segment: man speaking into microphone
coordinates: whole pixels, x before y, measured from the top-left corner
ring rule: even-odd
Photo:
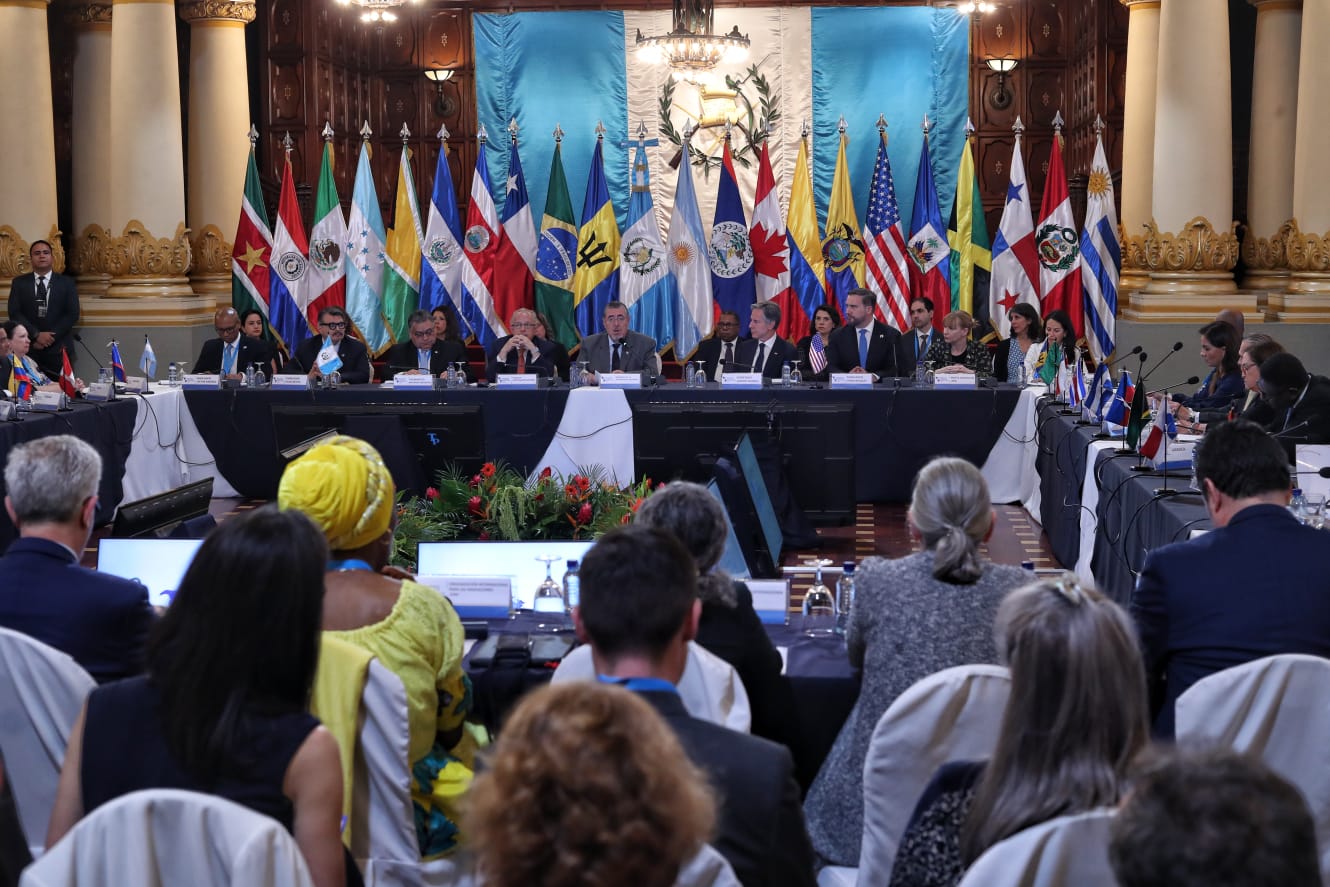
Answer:
[[[660,368],[656,352],[657,342],[649,336],[629,330],[628,308],[623,302],[615,300],[606,304],[602,317],[605,332],[593,334],[583,339],[578,359],[588,362],[590,370],[597,373],[635,373],[647,371],[653,375],[658,374]]]

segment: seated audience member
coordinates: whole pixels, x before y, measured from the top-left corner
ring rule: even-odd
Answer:
[[[29,330],[23,323],[11,320],[4,323],[2,327],[9,343],[9,358],[8,391],[17,397],[20,380],[26,377],[33,390],[56,391],[61,390],[58,382],[45,375],[30,355],[31,341]],[[15,374],[14,367],[20,367],[22,371]]]
[[[1299,359],[1291,354],[1280,352],[1261,364],[1259,385],[1273,416],[1267,424],[1268,430],[1278,435],[1291,459],[1297,444],[1330,444],[1330,378],[1308,373]]]
[[[999,608],[995,629],[997,644],[1010,671],[1011,691],[991,760],[947,763],[940,768],[921,797],[899,846],[890,883],[894,887],[941,887],[958,883],[963,873],[985,850],[1022,830],[1057,817],[1117,804],[1127,789],[1128,770],[1148,740],[1145,677],[1130,620],[1118,606],[1093,589],[1081,586],[1072,573],[1059,579],[1038,582],[1013,591]]]
[[[1253,423],[1241,420],[1214,425],[1196,447],[1196,478],[1215,529],[1194,539],[1154,549],[1146,557],[1131,598],[1131,610],[1139,630],[1152,697],[1156,735],[1173,736],[1175,700],[1196,681],[1220,670],[1272,655],[1297,652],[1330,658],[1330,575],[1321,563],[1325,534],[1300,524],[1289,512],[1290,480],[1288,461],[1281,444]]]
[[[0,391],[8,392],[12,368],[12,354],[8,331],[4,325],[0,325]]]
[[[1221,310],[1216,316],[1215,320],[1218,322],[1224,322],[1230,324],[1234,329],[1239,339],[1245,338],[1245,316],[1243,312],[1239,310],[1226,308]]]
[[[642,333],[630,330],[628,309],[625,303],[616,300],[607,303],[602,314],[603,331],[583,338],[578,359],[587,362],[592,373],[634,373],[646,371],[656,376],[660,370],[660,362],[655,339]]]
[[[676,481],[647,497],[634,517],[634,523],[666,530],[680,540],[693,558],[699,575],[697,586],[702,608],[696,639],[699,644],[734,666],[749,696],[753,733],[790,746],[794,736],[794,702],[788,681],[782,674],[783,662],[754,609],[751,593],[746,585],[717,568],[727,539],[727,522],[724,508],[702,485]]]
[[[903,331],[897,346],[897,365],[902,375],[912,375],[917,364],[929,360],[929,354],[934,344],[942,340],[942,334],[934,325],[934,303],[930,298],[920,296],[912,299],[909,304],[909,315],[910,327]]]
[[[489,383],[495,383],[499,374],[534,374],[549,377],[557,377],[557,368],[554,361],[554,342],[538,337],[539,323],[536,312],[523,308],[513,311],[509,325],[512,334],[500,338],[491,343],[487,351],[486,376]]]
[[[316,885],[342,885],[347,877],[340,835],[342,784],[336,740],[306,711],[319,653],[319,624],[323,595],[322,572],[328,549],[317,529],[302,515],[281,512],[270,506],[228,519],[203,542],[149,644],[147,675],[99,687],[91,694],[71,732],[45,845],[52,846],[86,814],[127,793],[152,788],[172,788],[215,794],[278,820],[292,832]]]
[[[987,349],[981,344],[970,339],[970,333],[974,325],[973,317],[966,311],[952,311],[944,317],[941,339],[932,344],[925,360],[934,364],[935,373],[946,373],[977,372],[982,368],[986,370],[991,362]]]
[[[393,345],[384,355],[386,365],[385,380],[397,374],[426,374],[442,378],[451,363],[461,362],[470,370],[465,347],[459,340],[438,337],[436,320],[429,314],[421,309],[410,315],[407,322],[410,340]]]
[[[320,379],[324,375],[319,366],[319,355],[327,343],[334,348],[342,364],[336,371],[344,384],[368,384],[373,377],[367,348],[363,343],[347,335],[350,325],[349,317],[341,307],[331,306],[320,310],[316,335],[306,339],[298,346],[292,359],[282,370],[287,373],[304,373],[311,379]]]
[[[849,291],[845,299],[845,325],[833,331],[828,342],[828,364],[831,373],[871,373],[877,378],[901,375],[902,369],[897,366],[896,360],[900,335],[898,331],[875,318],[876,297],[869,289],[855,288]]]
[[[102,469],[101,458],[92,446],[73,436],[55,435],[20,444],[10,451],[4,472],[6,509],[19,534],[0,561],[0,626],[18,631],[69,655],[101,683],[141,673],[143,666],[143,649],[155,615],[142,584],[79,567],[79,561],[93,528]]]
[[[1158,750],[1148,755],[1154,759],[1134,773],[1132,789],[1110,826],[1109,858],[1119,887],[1319,887],[1321,882],[1315,823],[1300,791],[1255,757],[1221,748],[1202,750]]]
[[[579,639],[591,645],[593,662],[603,680],[619,684],[640,694],[676,733],[690,759],[706,773],[722,801],[714,847],[729,861],[743,885],[814,885],[811,853],[801,814],[792,758],[787,748],[759,737],[738,733],[688,715],[675,687],[687,662],[688,641],[695,638],[702,605],[697,598],[696,565],[675,536],[659,528],[629,525],[606,534],[588,551],[580,567],[581,599],[573,614]]]
[[[1242,341],[1238,362],[1238,369],[1243,381],[1245,391],[1224,407],[1193,411],[1184,406],[1177,406],[1178,429],[1195,433],[1203,433],[1210,423],[1241,417],[1265,426],[1274,420],[1274,414],[1269,402],[1261,395],[1259,367],[1270,357],[1285,350],[1269,336],[1262,334],[1255,334]]]
[[[270,378],[278,369],[278,355],[277,350],[271,338],[265,335],[265,322],[264,317],[258,309],[252,308],[240,312],[241,328],[243,335],[260,342],[266,348],[266,355],[263,360],[256,361],[258,367]]]
[[[217,374],[229,379],[240,379],[247,368],[252,364],[262,367],[266,373],[271,371],[271,353],[265,342],[242,333],[241,318],[233,307],[225,307],[217,311],[214,318],[214,329],[218,337],[205,341],[192,368],[192,372]]]
[[[462,725],[471,704],[470,683],[462,667],[464,631],[452,604],[433,590],[408,579],[399,580],[388,562],[392,546],[395,489],[392,477],[377,451],[362,440],[341,436],[313,448],[287,466],[278,487],[278,503],[283,508],[305,512],[324,532],[332,553],[325,579],[322,629],[369,652],[402,681],[407,696],[412,790],[418,842],[423,857],[453,850],[457,842],[458,803],[470,780],[475,743]]]
[[[1028,378],[1033,378],[1035,360],[1040,350],[1036,345],[1043,337],[1043,327],[1038,313],[1034,307],[1026,303],[1019,303],[1007,314],[1011,335],[999,343],[993,359],[993,376],[997,381],[1018,383],[1020,378],[1020,365],[1025,364]]]
[[[1075,331],[1070,315],[1064,310],[1055,308],[1043,318],[1044,341],[1031,363],[1033,370],[1032,377],[1037,376],[1046,384],[1052,386],[1056,380],[1061,390],[1065,391],[1073,368],[1078,356]],[[1091,363],[1087,355],[1081,354],[1081,358]]]
[[[1215,321],[1201,328],[1201,358],[1209,369],[1200,389],[1190,395],[1180,392],[1172,393],[1171,398],[1177,405],[1185,406],[1194,411],[1227,407],[1231,401],[1242,393],[1243,381],[1237,367],[1241,339],[1234,327],[1225,322]]]
[[[796,355],[805,382],[827,382],[830,372],[826,354],[826,350],[831,334],[841,323],[840,317],[835,305],[829,303],[818,306],[814,311],[809,326],[809,333],[796,344]],[[818,347],[814,349],[814,338],[818,339]],[[737,319],[734,328],[737,334]]]
[[[738,314],[732,311],[722,311],[717,317],[713,334],[702,340],[692,358],[699,363],[699,370],[704,373],[709,380],[718,381],[725,365],[736,361],[740,322]]]
[[[465,823],[472,842],[478,879],[487,887],[588,884],[671,887],[684,865],[710,837],[716,810],[704,775],[689,760],[675,735],[650,705],[628,689],[592,682],[574,682],[540,689],[526,695],[512,713],[471,790]]]
[[[942,456],[928,463],[918,474],[907,518],[912,538],[923,541],[924,551],[900,559],[866,558],[856,572],[856,597],[846,638],[851,665],[862,669],[862,687],[854,706],[809,791],[805,807],[815,851],[830,864],[857,866],[863,829],[863,766],[874,727],[893,701],[918,680],[946,668],[965,664],[997,662],[998,654],[992,628],[995,613],[1007,592],[1030,581],[1030,574],[1021,568],[994,564],[981,557],[978,547],[991,535],[994,518],[987,485],[978,469],[964,460]]]
[[[750,320],[750,338],[741,341],[737,350],[736,360],[745,371],[761,373],[765,379],[781,379],[784,364],[797,361],[797,354],[793,345],[778,335],[781,313],[779,306],[773,300],[754,303],[751,309]]]
[[[556,368],[556,374],[559,379],[567,381],[569,377],[571,359],[567,349],[562,343],[551,338],[549,334],[550,325],[548,320],[542,312],[536,312],[537,324],[536,335],[539,339],[548,341],[551,345],[550,356]]]
[[[461,353],[456,359],[463,362],[468,383],[475,383],[476,374],[470,363],[470,356],[467,351],[464,338],[465,330],[452,306],[447,304],[437,306],[431,310],[430,315],[433,322],[437,341],[455,342],[455,346],[449,346],[449,350],[455,354]]]

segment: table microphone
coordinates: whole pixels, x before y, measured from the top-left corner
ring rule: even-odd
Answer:
[[[1132,350],[1104,364],[1106,368],[1110,368],[1121,361],[1125,360],[1129,357],[1141,353],[1143,349],[1141,345],[1136,345]]]
[[[1168,359],[1174,354],[1183,349],[1184,345],[1180,340],[1174,344],[1169,352],[1162,358],[1147,372],[1142,374],[1142,378],[1151,374]],[[1142,357],[1142,362],[1144,361],[1144,357]]]
[[[104,369],[106,368],[101,362],[93,351],[87,346],[79,332],[73,332],[72,335],[73,339],[79,344],[83,346],[84,350],[89,354],[100,369]]]
[[[1199,383],[1200,378],[1194,375],[1183,381],[1169,386],[1156,389],[1154,393],[1162,393],[1167,392],[1179,387],[1194,385]]]

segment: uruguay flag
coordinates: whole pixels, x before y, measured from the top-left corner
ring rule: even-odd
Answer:
[[[610,199],[603,160],[603,137],[598,136],[587,187],[578,239],[579,244],[574,279],[575,316],[578,329],[582,337],[600,331],[603,309],[607,303],[618,298],[619,284],[618,272],[621,239],[613,205]]]
[[[942,217],[930,161],[927,133],[925,132],[915,191],[911,225],[912,232],[907,248],[910,259],[911,292],[913,298],[928,297],[939,308],[950,305],[951,292],[950,273],[950,246],[946,234],[947,229]],[[946,315],[940,309],[934,316],[934,326],[941,326],[939,314]]]
[[[666,259],[666,251],[655,214],[649,179],[649,168],[644,147],[639,144],[635,153],[629,211],[629,225],[623,236],[619,274],[619,298],[628,306],[631,328],[655,338],[658,352],[664,350],[674,338],[674,308],[678,290]]]
[[[754,257],[732,158],[729,137],[725,139],[715,213],[707,252],[712,274],[713,298],[720,311],[734,311],[739,317],[741,335],[748,336],[750,311],[755,297],[755,284],[753,268]]]
[[[711,274],[706,258],[706,242],[689,162],[679,164],[674,207],[668,232],[669,262],[678,287],[675,318],[675,354],[677,359],[685,360],[693,353],[702,337],[712,333],[714,318]]]
[[[1121,258],[1112,179],[1108,166],[1102,138],[1102,121],[1097,118],[1097,142],[1087,188],[1087,209],[1081,239],[1081,272],[1083,288],[1085,333],[1092,356],[1101,363],[1114,351],[1119,275]]]
[[[371,354],[379,354],[391,341],[381,314],[386,255],[385,247],[386,233],[375,188],[367,141],[362,143],[354,184],[346,247],[348,265],[346,283],[346,309]]]
[[[506,334],[506,319],[499,316],[494,298],[495,263],[502,231],[488,185],[489,177],[485,146],[487,135],[482,125],[478,134],[479,146],[472,182],[463,246],[462,282],[466,295],[463,300],[464,309],[472,312],[465,317],[480,344],[485,345]]]
[[[420,295],[419,306],[421,310],[432,311],[436,308],[451,304],[462,323],[471,328],[470,319],[480,313],[469,298],[465,298],[461,280],[463,261],[460,239],[461,231],[454,186],[448,161],[447,145],[442,143],[438,156],[431,200],[427,212],[426,230],[422,252]]]
[[[289,153],[285,160],[277,221],[273,236],[272,272],[269,276],[269,323],[275,335],[290,355],[309,333],[305,311],[308,295],[306,281],[308,246],[296,197]]]

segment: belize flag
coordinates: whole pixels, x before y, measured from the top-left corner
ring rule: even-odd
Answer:
[[[733,162],[729,138],[725,142],[714,219],[707,250],[711,272],[713,297],[719,311],[733,311],[738,315],[741,335],[748,336],[750,314],[755,295],[754,257]]]
[[[951,292],[950,269],[950,247],[946,234],[947,229],[942,217],[930,161],[927,134],[927,119],[925,119],[925,132],[915,192],[911,226],[912,233],[906,250],[911,259],[911,291],[914,297],[929,297],[937,309],[950,305]],[[934,310],[934,327],[940,329],[946,312]]]

